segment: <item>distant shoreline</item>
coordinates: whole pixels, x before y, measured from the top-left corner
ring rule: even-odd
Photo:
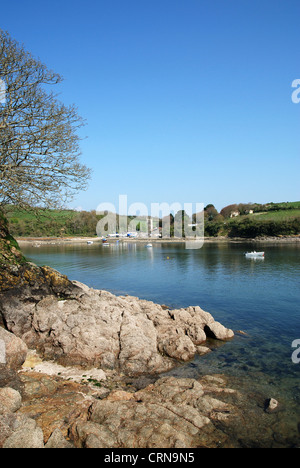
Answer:
[[[24,237],[16,239],[20,246],[32,244],[33,246],[44,245],[70,245],[87,244],[88,242],[101,243],[102,239],[95,237],[67,237],[63,238],[51,237]],[[221,243],[219,242],[228,243],[273,243],[275,244],[300,243],[300,235],[296,236],[268,237],[250,239],[244,238],[213,237],[204,237],[204,243]],[[166,238],[162,239],[152,238],[112,238],[108,240],[111,243],[116,243],[117,241],[129,243],[183,243],[191,239],[182,239]],[[192,241],[197,241],[193,239]]]

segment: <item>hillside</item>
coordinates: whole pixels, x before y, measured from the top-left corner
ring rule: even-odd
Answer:
[[[9,222],[9,228],[12,235],[16,237],[52,237],[75,236],[92,236],[96,235],[96,227],[99,217],[97,217],[95,212],[79,212],[71,210],[53,210],[23,211],[10,206],[6,213],[6,216]]]
[[[300,201],[298,202],[291,202],[260,204],[235,204],[224,207],[219,213],[211,203],[205,209],[205,235],[209,237],[221,236],[251,238],[263,236],[284,236],[300,234]],[[69,210],[55,210],[21,211],[14,207],[9,207],[6,213],[11,234],[16,237],[49,237],[82,236],[91,237],[96,235],[96,227],[99,220],[102,216],[97,215],[95,211],[88,212],[84,211],[80,212]],[[174,221],[175,217],[171,216],[171,236]]]
[[[205,229],[208,236],[216,236],[221,235],[231,237],[254,238],[268,236],[275,237],[295,235],[300,235],[300,202],[285,202],[281,203],[255,204],[247,204],[231,205],[222,209],[220,213],[206,223]]]

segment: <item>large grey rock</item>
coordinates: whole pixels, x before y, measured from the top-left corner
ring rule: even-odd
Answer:
[[[12,412],[13,413],[17,411],[21,406],[22,402],[22,400],[21,396],[19,392],[13,389],[8,387],[3,387],[5,388],[0,388],[0,414],[4,414],[8,412]]]
[[[49,295],[35,303],[29,303],[19,298],[12,308],[6,305],[4,313],[6,322],[18,336],[22,338],[31,349],[38,349],[47,359],[55,359],[64,365],[80,365],[115,369],[119,368],[128,374],[155,373],[166,371],[175,365],[175,360],[184,361],[192,359],[197,352],[197,347],[205,341],[207,331],[218,339],[225,340],[232,337],[233,333],[214,320],[210,314],[197,307],[175,310],[167,310],[159,305],[149,301],[141,300],[135,297],[118,297],[106,291],[96,291],[76,282],[76,289],[82,292],[71,299],[62,300],[54,295]]]
[[[44,448],[43,435],[43,430],[36,426],[36,422],[32,419],[24,417],[20,417],[17,422],[17,426],[14,431],[5,441],[2,448]]]
[[[13,334],[0,327],[0,363],[11,369],[19,369],[25,361],[26,359],[28,349],[25,343],[21,339],[17,337]]]
[[[44,448],[44,438],[42,429],[38,427],[34,420],[18,413],[18,411],[22,405],[22,398],[19,392],[9,387],[0,388],[0,448]]]

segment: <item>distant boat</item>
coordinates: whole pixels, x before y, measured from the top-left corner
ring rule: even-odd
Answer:
[[[245,253],[246,258],[264,258],[265,254],[265,252],[260,252],[252,251],[254,252],[249,252]]]
[[[91,241],[87,241],[88,246],[89,245],[91,245],[95,242]]]
[[[147,248],[151,248],[152,246],[152,244],[147,244],[146,246]]]

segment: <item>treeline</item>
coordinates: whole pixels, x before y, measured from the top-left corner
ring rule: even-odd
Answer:
[[[231,237],[252,238],[266,236],[273,236],[298,235],[300,231],[300,202],[282,203],[277,204],[271,203],[263,205],[259,204],[233,204],[225,207],[219,212],[211,203],[204,208],[204,234],[208,237],[226,236]],[[91,237],[96,235],[97,222],[105,215],[100,215],[93,211],[84,211],[78,212],[70,210],[57,211],[52,210],[33,212],[22,212],[12,207],[7,214],[11,234],[15,237],[54,237],[75,236]],[[197,220],[196,213],[190,217],[182,210],[177,213],[169,215],[170,231],[171,237],[181,237],[181,233],[188,236],[189,232],[183,232],[189,224],[193,225]],[[161,229],[165,217],[157,224]],[[135,217],[131,215],[128,219],[128,223]],[[137,230],[141,229],[140,223],[136,225]]]
[[[245,218],[238,220],[236,219],[228,223],[220,222],[211,222],[205,224],[205,236],[221,236],[246,238],[267,237],[275,237],[293,235],[298,235],[300,232],[300,217],[291,219],[283,220],[261,220],[253,218]]]

